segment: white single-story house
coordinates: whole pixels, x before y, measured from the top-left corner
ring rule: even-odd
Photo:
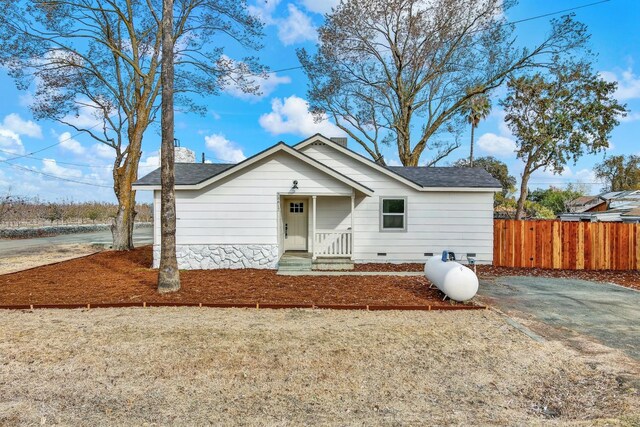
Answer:
[[[318,133],[292,147],[281,142],[237,164],[175,163],[177,226],[176,238],[179,267],[183,269],[248,268],[276,269],[284,255],[297,254],[313,260],[344,259],[354,263],[382,262],[403,263],[422,262],[444,250],[453,251],[461,262],[473,257],[478,263],[491,263],[493,248],[493,201],[495,192],[501,191],[500,183],[482,168],[382,166],[347,148],[345,138],[327,138]],[[154,191],[154,218],[160,218],[160,171],[156,170],[134,183],[134,189]],[[159,265],[160,221],[154,221],[154,267]]]

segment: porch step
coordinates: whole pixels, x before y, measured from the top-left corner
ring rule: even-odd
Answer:
[[[353,261],[349,258],[344,257],[329,257],[325,258],[319,257],[313,261],[312,270],[354,270],[354,265]]]
[[[312,262],[311,258],[288,257],[284,256],[279,260],[278,267],[278,271],[312,271]]]

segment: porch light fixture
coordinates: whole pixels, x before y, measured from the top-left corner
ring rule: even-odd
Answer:
[[[298,188],[298,181],[296,180],[294,180],[293,183],[291,190],[297,190]]]

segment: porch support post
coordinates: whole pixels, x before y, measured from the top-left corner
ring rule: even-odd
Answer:
[[[351,198],[351,209],[350,213],[351,225],[351,237],[350,241],[351,245],[351,257],[353,260],[354,246],[354,240],[355,234],[354,225],[354,221],[355,199],[355,193],[352,193]]]
[[[311,241],[312,255],[312,259],[315,260],[316,258],[316,253],[315,249],[316,241],[315,243],[316,231],[316,214],[317,196],[313,194],[312,199],[312,237]]]

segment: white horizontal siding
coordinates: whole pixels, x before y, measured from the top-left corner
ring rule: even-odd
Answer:
[[[445,250],[452,250],[460,257],[465,258],[466,253],[476,253],[478,262],[491,262],[493,245],[493,192],[420,192],[368,166],[325,145],[310,145],[303,149],[304,153],[324,163],[330,167],[373,189],[375,193],[373,197],[357,197],[356,204],[354,246],[354,259],[358,262],[423,262],[426,258],[424,253],[438,254]],[[407,197],[407,232],[380,232],[380,196],[395,197]],[[386,256],[378,256],[377,253],[386,253]]]
[[[182,190],[176,192],[177,238],[177,245],[198,244],[278,244],[278,195],[290,192],[294,180],[298,181],[298,192],[318,194],[349,194],[353,191],[349,186],[286,153],[281,152],[201,190]],[[156,243],[160,242],[160,221],[156,221],[155,231]],[[160,218],[159,213],[159,203],[156,203],[156,218]]]

